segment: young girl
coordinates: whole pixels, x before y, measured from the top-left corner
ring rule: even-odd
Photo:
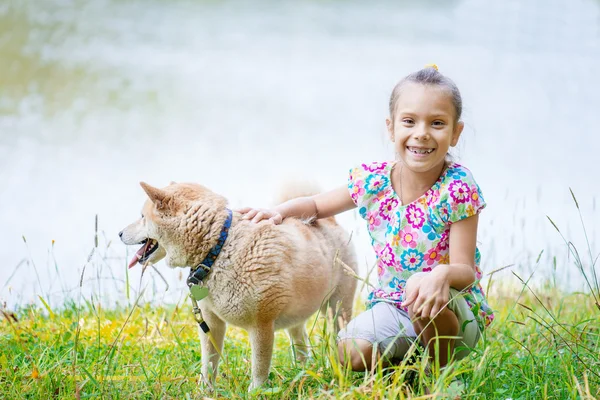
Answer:
[[[417,336],[440,366],[445,366],[450,359],[463,358],[477,342],[483,329],[492,321],[493,315],[478,281],[481,276],[479,251],[476,247],[478,215],[485,205],[481,192],[470,171],[463,166],[449,160],[448,150],[457,144],[464,127],[461,120],[462,102],[460,93],[453,81],[442,75],[434,65],[408,75],[394,87],[389,104],[389,117],[386,121],[389,137],[395,148],[396,161],[376,162],[361,165],[351,169],[347,186],[314,196],[294,199],[269,210],[247,208],[239,210],[246,218],[256,222],[267,219],[277,224],[287,217],[311,217],[324,218],[358,207],[361,217],[366,220],[377,259],[377,284],[368,297],[368,310],[354,318],[338,335],[338,347],[341,362],[357,371],[371,369],[372,363],[383,356],[386,362],[402,359]]]

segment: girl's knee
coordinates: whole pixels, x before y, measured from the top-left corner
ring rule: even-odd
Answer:
[[[458,334],[459,326],[458,320],[456,314],[446,306],[439,313],[434,319],[432,319],[425,317],[421,317],[419,322],[428,330],[439,332],[440,335],[454,335]]]
[[[344,368],[349,366],[354,371],[363,371],[371,369],[374,345],[369,341],[361,339],[345,339],[338,342],[338,350],[340,362]]]

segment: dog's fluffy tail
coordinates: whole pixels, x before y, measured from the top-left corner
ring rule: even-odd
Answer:
[[[275,198],[275,204],[277,205],[289,200],[291,200],[300,197],[312,196],[321,192],[320,186],[312,182],[302,181],[288,181],[281,185],[279,192]],[[316,220],[316,215],[304,218],[301,220],[308,225],[312,225]],[[334,216],[326,218],[332,222],[337,223],[337,222]]]
[[[275,204],[277,205],[292,199],[300,197],[311,196],[317,194],[321,192],[319,186],[314,183],[305,181],[290,181],[281,185],[279,190],[275,197]]]

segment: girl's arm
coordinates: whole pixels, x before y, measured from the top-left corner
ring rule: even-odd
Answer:
[[[450,265],[440,265],[433,270],[435,271],[440,268],[439,274],[445,275],[450,286],[458,290],[462,290],[472,285],[475,281],[475,270],[474,265],[477,233],[478,221],[478,214],[472,216],[450,225],[449,245],[449,251]]]
[[[276,224],[281,223],[286,217],[309,218],[313,217],[320,218],[326,218],[351,209],[356,207],[348,191],[347,185],[339,188],[323,193],[312,196],[296,198],[283,203],[271,209],[259,209],[247,207],[237,210],[244,215],[243,219],[251,219],[254,223],[266,219]]]
[[[412,305],[415,315],[430,318],[434,318],[437,314],[447,303],[449,299],[449,288],[452,287],[458,290],[462,290],[475,283],[475,270],[474,265],[478,220],[478,214],[456,222],[450,226],[449,247],[450,264],[439,264],[429,273],[423,277],[408,295],[402,305],[407,307]]]

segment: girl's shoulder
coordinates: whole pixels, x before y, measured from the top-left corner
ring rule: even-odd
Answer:
[[[363,163],[358,165],[350,169],[348,183],[348,187],[353,200],[358,205],[366,202],[374,196],[381,197],[390,187],[390,173],[393,166],[394,162],[384,161],[375,161],[377,162]]]
[[[385,161],[376,161],[368,163],[362,163],[352,168],[351,168],[350,172],[358,175],[369,175],[373,174],[384,175],[389,175],[390,170],[393,165],[393,162]]]
[[[480,189],[471,171],[467,167],[455,162],[451,162],[441,176],[439,181],[439,188],[441,193],[453,190],[458,187],[463,187],[466,189],[480,191]]]
[[[472,173],[468,168],[461,164],[455,162],[451,162],[448,166],[446,170],[443,175],[443,182],[449,182],[457,180],[466,182],[471,183],[476,183]]]
[[[349,183],[357,185],[363,185],[368,181],[377,181],[377,188],[380,189],[386,187],[389,183],[390,173],[394,163],[395,162],[383,161],[383,162],[377,161],[373,162],[360,164],[350,169],[349,176]]]
[[[451,223],[479,213],[486,205],[480,188],[469,169],[458,163],[452,162],[442,175],[439,190],[432,198],[430,204],[443,214],[441,216],[442,221]]]

